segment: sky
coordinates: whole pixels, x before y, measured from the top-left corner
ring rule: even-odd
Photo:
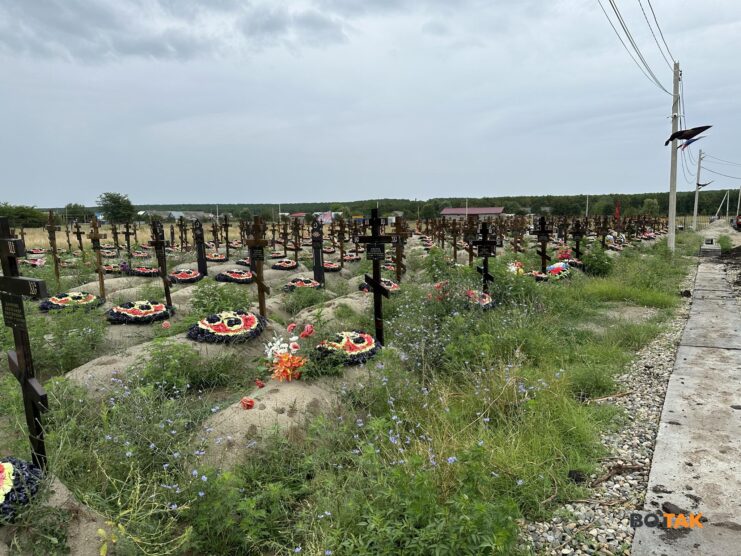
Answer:
[[[102,191],[126,192],[134,203],[265,203],[395,198],[620,193],[668,190],[671,97],[642,75],[620,43],[594,0],[0,0],[0,202],[51,207],[76,202],[92,205]],[[670,50],[682,66],[687,126],[714,125],[698,145],[717,158],[741,162],[741,145],[734,132],[741,127],[741,2],[734,0],[655,0],[651,2]],[[672,74],[652,37],[637,0],[615,0],[638,45],[663,86],[671,91]],[[689,162],[688,182],[680,165],[678,190],[693,189],[695,166]],[[741,167],[708,161],[707,167],[741,177]],[[739,186],[739,181],[712,175],[717,180],[710,188]],[[641,1],[650,19],[648,0]]]

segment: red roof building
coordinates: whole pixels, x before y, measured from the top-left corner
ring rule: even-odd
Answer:
[[[504,211],[504,207],[470,207],[466,208],[449,207],[443,209],[440,213],[441,216],[447,219],[463,219],[467,216],[472,216],[479,218],[497,217],[502,215]]]

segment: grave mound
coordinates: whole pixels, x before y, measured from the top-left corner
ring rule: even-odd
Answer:
[[[267,324],[265,318],[252,312],[243,310],[226,311],[206,317],[190,327],[186,337],[194,341],[212,343],[240,343],[258,337],[264,330]]]
[[[216,275],[215,280],[219,282],[228,282],[242,284],[249,284],[255,281],[254,275],[250,270],[230,269]]]
[[[161,320],[165,320],[171,316],[174,312],[174,308],[166,306],[163,302],[140,300],[139,301],[127,302],[110,308],[106,313],[107,320],[112,324],[147,324]]]

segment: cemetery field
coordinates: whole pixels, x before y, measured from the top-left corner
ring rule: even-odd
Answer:
[[[75,497],[77,513],[51,503],[45,490],[13,523],[0,528],[0,553],[72,554],[529,554],[585,545],[591,550],[630,554],[630,528],[601,541],[576,525],[571,540],[550,545],[534,539],[532,524],[560,517],[563,523],[578,523],[569,506],[593,498],[600,479],[618,459],[644,481],[650,466],[612,452],[604,439],[636,419],[636,413],[616,403],[637,357],[656,342],[669,323],[678,323],[686,300],[681,295],[696,265],[701,236],[687,231],[677,235],[677,253],[670,255],[664,238],[628,241],[620,252],[603,251],[598,236],[590,233],[582,243],[584,271],[573,267],[567,277],[540,282],[517,271],[516,261],[526,270],[541,268],[534,240],[525,238],[524,253],[515,253],[508,244],[487,260],[492,307],[482,307],[482,277],[461,247],[454,262],[450,239],[424,249],[419,232],[405,241],[406,269],[398,288],[382,301],[384,344],[362,352],[361,365],[350,365],[339,355],[318,356],[317,346],[342,331],[364,331],[376,337],[372,292],[360,290],[373,265],[363,257],[325,275],[325,288],[283,288],[292,278],[314,278],[311,245],[302,249],[296,269],[276,270],[266,255],[263,278],[269,289],[263,333],[243,343],[193,342],[186,336],[196,322],[211,314],[242,309],[258,313],[258,285],[217,282],[214,278],[250,252],[233,247],[229,261],[208,263],[208,276],[196,282],[170,285],[174,315],[148,325],[110,325],[104,316],[112,306],[137,300],[164,300],[162,279],[107,273],[105,303],[87,308],[42,312],[37,301],[24,302],[35,369],[49,396],[49,411],[43,415],[48,459],[47,490],[64,485]],[[28,457],[29,447],[21,390],[4,357],[0,364],[0,456]],[[23,276],[45,279],[51,295],[75,290],[98,294],[98,279],[91,252],[62,269],[58,285],[52,264],[21,269]],[[299,345],[294,354],[308,359],[291,380],[279,380],[264,348],[276,338]],[[167,269],[198,269],[194,251],[168,253]],[[45,246],[46,231],[27,230],[26,246]],[[11,328],[1,327],[2,351],[14,348]],[[385,260],[382,278],[398,281],[393,265]],[[545,243],[553,259],[562,246]],[[324,261],[339,262],[339,253],[331,252]],[[156,267],[152,252],[141,262]],[[149,229],[140,232],[141,243],[149,240]],[[66,249],[63,230],[56,241]]]

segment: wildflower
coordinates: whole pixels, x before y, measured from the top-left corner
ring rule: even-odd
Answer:
[[[324,553],[325,556],[331,556],[333,553],[333,551],[329,549],[326,549]]]
[[[193,477],[197,477],[198,476],[198,472],[195,468],[194,470],[192,470],[191,474]]]
[[[201,497],[205,496],[205,492],[201,491],[199,491],[198,494],[199,497]]]
[[[240,402],[241,406],[244,410],[248,410],[253,408],[255,404],[254,400],[252,398],[244,397],[243,397]]]
[[[171,328],[171,323],[168,321],[163,321],[161,327],[166,330]]]
[[[203,482],[207,482],[208,480],[207,476],[203,475],[201,477],[201,481]]]
[[[258,388],[263,388],[265,387],[265,383],[261,380],[256,378],[255,383]]]
[[[297,325],[294,321],[287,326],[287,330],[289,334],[293,332],[297,326]]]
[[[456,457],[454,456],[452,456],[447,458],[447,463],[449,464],[453,464],[457,462],[458,461]]]
[[[298,547],[294,548],[294,553],[300,553],[302,551],[302,547],[300,546],[296,546]]]
[[[516,482],[517,486],[522,486],[524,484],[524,480],[520,479],[519,478]]]

